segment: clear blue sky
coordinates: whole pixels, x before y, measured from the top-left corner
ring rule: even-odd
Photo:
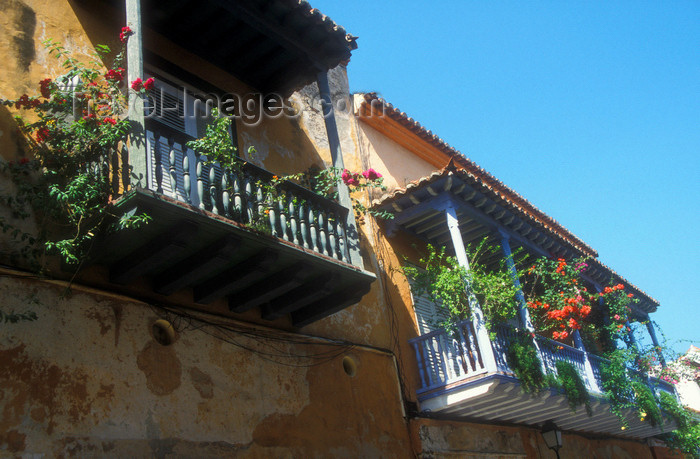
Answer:
[[[527,198],[598,251],[601,260],[662,303],[653,316],[677,352],[684,352],[691,342],[700,345],[700,245],[697,237],[700,220],[700,4],[697,0],[657,1],[527,1],[464,1],[430,2],[421,1],[311,0],[312,4],[360,39],[349,66],[350,89],[354,92],[375,91]]]

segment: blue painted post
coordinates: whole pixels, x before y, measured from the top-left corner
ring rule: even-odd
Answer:
[[[647,313],[646,318],[646,324],[647,330],[651,338],[662,366],[664,369],[666,366],[666,362],[662,352],[661,347],[656,335],[655,330],[653,323]]]
[[[519,318],[521,326],[529,332],[533,332],[535,331],[530,318],[525,299],[513,257],[511,248],[509,242],[510,238],[508,234],[502,231],[499,231],[502,237],[501,248],[514,285],[517,291],[516,294],[516,298],[519,309]]]
[[[477,340],[485,369],[490,372],[498,371],[488,331],[486,327],[483,313],[474,296],[470,292],[469,299],[473,322]],[[449,201],[444,209],[448,227],[457,259],[460,266],[469,271],[469,264],[456,213],[453,203]]]

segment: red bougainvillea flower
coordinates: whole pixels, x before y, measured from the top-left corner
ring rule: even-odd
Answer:
[[[371,168],[370,168],[362,173],[362,175],[368,180],[374,180],[382,177],[382,175]]]
[[[39,81],[41,96],[48,99],[51,95],[49,86],[52,80],[49,78],[43,80]]]
[[[145,90],[149,90],[153,89],[154,85],[154,78],[149,78],[143,82],[143,87]]]
[[[129,36],[133,34],[133,31],[128,26],[122,27],[119,37],[119,38],[122,43],[125,43],[128,39]]]
[[[118,122],[116,120],[110,117],[105,117],[107,118],[102,119],[102,123],[105,124],[109,124],[114,125]]]
[[[349,186],[355,186],[359,185],[359,174],[352,174],[349,170],[345,169],[344,169],[341,175],[341,178],[344,183]]]
[[[49,139],[50,135],[50,131],[45,127],[41,127],[37,130],[36,134],[36,138],[37,142],[42,143]],[[27,158],[22,158],[25,159]]]
[[[131,82],[131,88],[136,91],[141,91],[139,90],[143,89],[143,82],[141,78],[137,78]]]
[[[125,69],[120,67],[121,68],[115,69],[110,69],[105,75],[105,79],[117,83],[121,82],[123,79],[126,71]]]

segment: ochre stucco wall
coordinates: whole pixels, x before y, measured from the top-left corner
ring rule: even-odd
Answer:
[[[164,313],[146,304],[76,288],[66,296],[66,285],[13,277],[7,270],[0,279],[0,290],[6,310],[33,310],[40,318],[36,321],[3,326],[0,341],[0,449],[6,455],[37,453],[52,457],[72,455],[127,457],[204,457],[406,457],[409,439],[403,417],[393,356],[365,348],[318,344],[306,345],[289,342],[306,340],[300,336],[274,334],[274,341],[246,336],[170,316],[178,332],[176,341],[168,347],[157,343],[152,336],[152,323]],[[301,366],[315,361],[290,356],[325,353],[339,354],[334,358],[309,367]],[[358,366],[354,378],[343,371],[343,356],[351,356]],[[276,358],[281,364],[242,348],[288,356]]]

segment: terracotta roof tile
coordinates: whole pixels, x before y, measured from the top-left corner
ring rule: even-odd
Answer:
[[[456,161],[466,172],[470,173],[495,193],[513,206],[540,223],[543,227],[565,239],[584,253],[591,256],[597,256],[597,252],[551,217],[540,210],[526,199],[465,156],[416,121],[397,109],[393,105],[378,97],[376,93],[364,94],[364,103],[372,107],[376,107],[376,103],[380,103],[384,110],[384,114],[404,125],[412,132],[425,140]],[[406,190],[398,189],[392,193],[381,198],[381,201],[390,200],[399,193]],[[413,183],[418,183],[433,176],[434,173]],[[442,174],[445,170],[436,172]]]
[[[597,259],[597,252],[551,217],[540,210],[526,199],[448,144],[442,139],[416,121],[397,109],[393,105],[378,97],[376,93],[364,94],[364,104],[376,108],[377,103],[381,104],[384,113],[450,157],[450,163],[444,168],[409,183],[402,188],[398,188],[378,199],[373,201],[373,206],[379,206],[390,203],[408,194],[415,189],[426,186],[450,173],[466,174],[482,184],[494,195],[501,198],[505,204],[529,217],[546,230],[559,236],[577,249],[583,254],[594,258],[593,262],[614,277],[618,278],[657,307],[659,302]]]

